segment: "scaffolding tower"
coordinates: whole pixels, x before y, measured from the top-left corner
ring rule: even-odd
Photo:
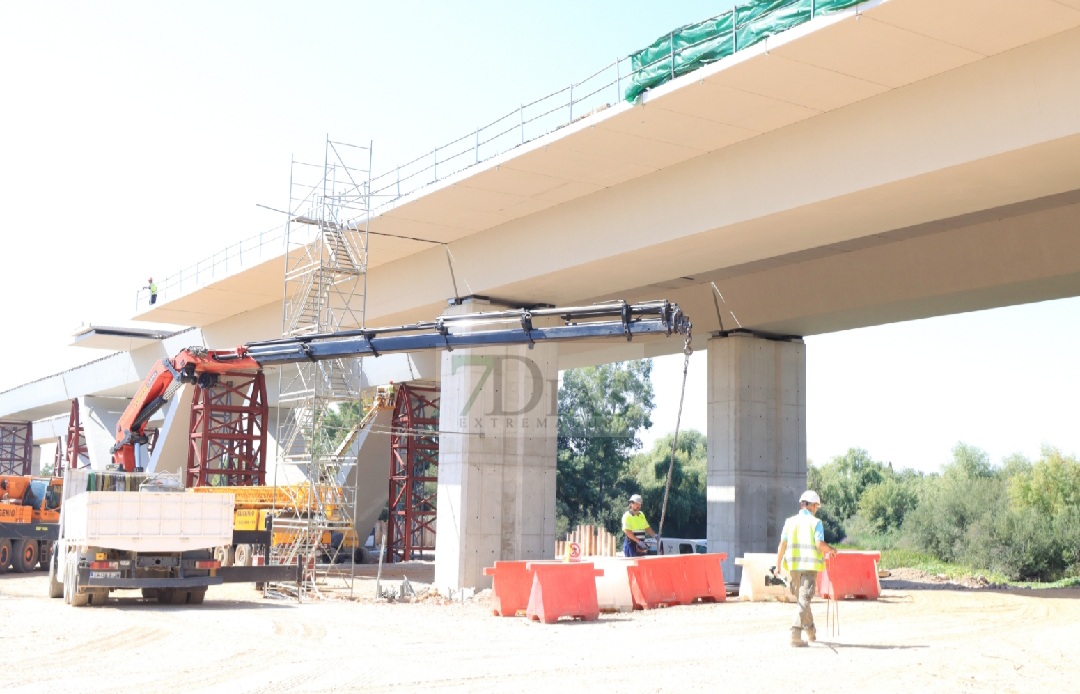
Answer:
[[[423,558],[426,553],[434,554],[439,447],[439,408],[440,392],[438,386],[433,382],[413,381],[401,385],[397,391],[391,434],[391,467],[387,531],[387,560],[406,561]]]
[[[351,593],[355,572],[331,572],[318,568],[345,558],[345,540],[364,541],[356,536],[357,475],[349,475],[356,461],[346,444],[351,431],[361,404],[362,360],[349,358],[290,365],[279,369],[279,457],[274,479],[286,477],[288,483],[309,480],[306,517],[275,520],[274,528],[286,541],[273,545],[273,563],[302,563],[305,569],[299,597],[317,592],[329,575],[338,576]],[[361,146],[332,141],[328,135],[321,165],[292,160],[286,241],[282,336],[293,337],[365,327],[368,224],[371,211],[371,143]]]
[[[33,438],[31,421],[0,421],[0,474],[7,475],[30,475],[32,468],[32,445]]]

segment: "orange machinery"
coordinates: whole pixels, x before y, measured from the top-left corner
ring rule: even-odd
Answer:
[[[46,566],[53,542],[58,538],[59,518],[63,483],[61,478],[12,475],[0,475],[0,574],[11,568],[17,572],[30,572],[41,563],[42,569]]]

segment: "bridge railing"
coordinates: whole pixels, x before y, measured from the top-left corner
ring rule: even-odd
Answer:
[[[157,301],[161,302],[177,298],[225,277],[240,270],[271,259],[280,257],[285,249],[285,226],[281,225],[230,245],[157,283],[158,293]],[[148,288],[144,287],[137,291],[135,308],[136,312],[146,308],[149,304],[150,293]]]
[[[668,32],[645,48],[618,59],[581,80],[526,104],[448,143],[442,145],[371,179],[372,217],[411,194],[624,101],[635,101],[645,91],[744,49],[816,17],[846,10],[874,0],[754,0],[708,19]],[[284,227],[239,242],[159,284],[159,301],[184,293],[238,269],[265,252],[277,252],[284,248]],[[144,306],[149,294],[144,288],[137,294],[137,306]]]

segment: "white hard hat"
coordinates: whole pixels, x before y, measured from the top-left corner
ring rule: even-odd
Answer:
[[[821,502],[819,495],[815,491],[807,490],[800,496],[799,501],[814,504],[820,504]]]
[[[642,498],[639,494],[635,494],[630,497],[629,501],[632,503],[636,503],[640,504],[643,502]]]

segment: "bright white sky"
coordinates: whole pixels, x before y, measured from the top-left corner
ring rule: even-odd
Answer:
[[[256,204],[286,205],[290,158],[320,160],[325,137],[352,143],[374,142],[374,172],[382,173],[583,77],[648,44],[665,31],[723,12],[732,2],[611,0],[347,2],[0,2],[0,91],[4,100],[0,145],[0,209],[5,214],[4,271],[0,277],[5,329],[0,345],[0,390],[97,358],[99,352],[63,347],[81,323],[113,323],[133,316],[136,292],[152,273],[159,280],[282,221]],[[1078,299],[808,338],[808,450],[819,464],[855,445],[899,466],[936,470],[958,440],[985,449],[995,461],[1016,450],[1033,458],[1044,441],[1071,453],[1080,450],[1080,427],[1075,426],[1080,375],[1076,360]],[[675,427],[681,357],[656,361],[658,411],[645,443]],[[693,358],[683,426],[705,430],[705,355]]]

